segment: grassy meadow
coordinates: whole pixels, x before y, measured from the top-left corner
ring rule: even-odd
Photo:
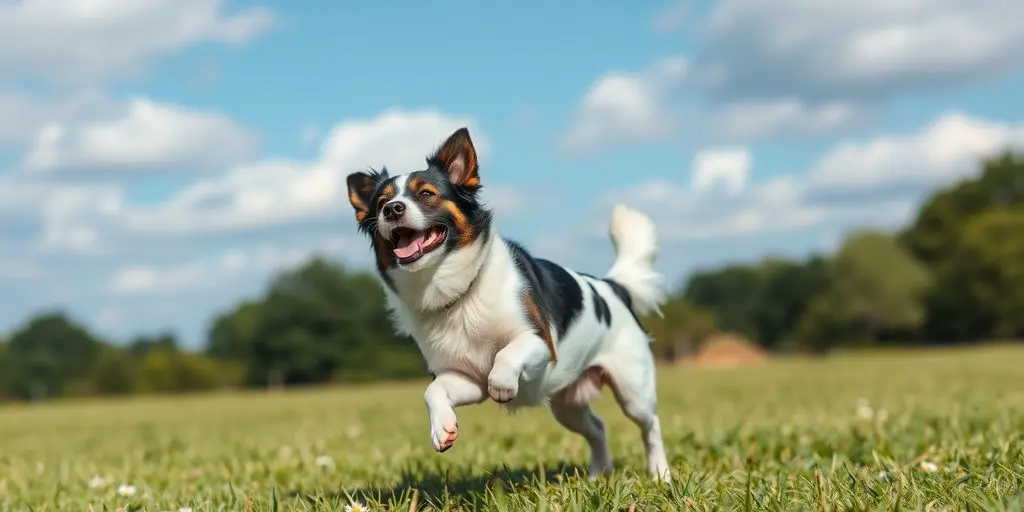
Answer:
[[[902,351],[839,356],[825,360],[779,360],[762,366],[727,369],[660,367],[661,421],[676,482],[661,488],[648,479],[638,429],[624,418],[608,392],[595,405],[605,422],[618,471],[610,478],[590,483],[584,475],[589,453],[582,439],[560,428],[544,409],[508,417],[493,403],[460,409],[460,436],[454,447],[443,455],[433,452],[421,395],[425,382],[279,392],[70,402],[0,407],[0,510],[273,510],[338,511],[357,501],[370,510],[582,510],[682,510],[686,509],[829,510],[959,509],[1024,510],[1024,345],[923,352]]]

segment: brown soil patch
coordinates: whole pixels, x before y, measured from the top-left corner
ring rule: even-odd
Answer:
[[[769,358],[769,354],[762,348],[740,336],[729,333],[723,333],[709,337],[701,346],[693,356],[687,358],[686,363],[706,367],[733,367],[766,362]]]

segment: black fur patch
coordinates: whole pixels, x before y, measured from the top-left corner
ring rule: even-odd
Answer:
[[[607,327],[611,325],[611,312],[607,303],[604,299],[598,292],[592,283],[587,283],[592,293],[592,299],[594,303],[594,306],[597,319],[600,323],[604,323]]]
[[[583,291],[576,280],[561,266],[547,260],[532,257],[524,248],[514,241],[505,240],[521,273],[526,279],[531,294],[545,319],[554,324],[558,340],[562,338],[574,321],[583,313]]]
[[[632,303],[632,299],[628,291],[625,287],[611,279],[607,278],[601,280],[606,282],[611,288],[617,297],[624,303],[638,325],[642,325],[639,319],[633,309]]]

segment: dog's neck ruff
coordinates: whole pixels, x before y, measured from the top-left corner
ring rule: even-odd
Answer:
[[[478,262],[475,262],[476,269],[473,277],[465,289],[445,304],[438,308],[423,308],[423,311],[432,313],[443,311],[449,311],[461,303],[470,294],[481,279],[482,275],[486,269],[491,250],[493,249],[494,238],[492,235],[481,248],[477,255]]]

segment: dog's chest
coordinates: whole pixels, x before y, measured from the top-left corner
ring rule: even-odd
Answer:
[[[507,307],[499,301],[468,301],[443,312],[416,315],[413,319],[414,335],[431,371],[458,370],[485,381],[496,354],[516,334],[520,324],[516,320],[518,312]]]

